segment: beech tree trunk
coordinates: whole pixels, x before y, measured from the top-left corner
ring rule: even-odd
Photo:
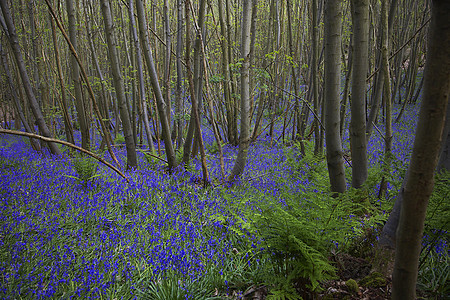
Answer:
[[[1,42],[0,45],[0,55],[2,60],[3,68],[9,84],[13,100],[13,102],[17,112],[16,117],[18,115],[21,121],[24,126],[26,132],[30,133],[34,133],[31,127],[25,117],[19,100],[19,96],[17,94],[16,89],[14,85],[12,76],[9,67],[5,52],[3,50]],[[30,138],[30,142],[32,146],[35,150],[39,152],[41,151],[41,147],[37,139]],[[19,120],[15,117],[15,123],[16,127],[21,128]]]
[[[426,67],[424,74],[424,92],[410,165],[406,183],[402,191],[404,199],[401,209],[400,218],[397,234],[397,245],[393,277],[392,299],[415,299],[416,285],[424,224],[428,202],[434,186],[434,172],[438,161],[450,90],[450,2],[445,0],[433,0],[432,5],[432,18],[429,31]]]
[[[166,104],[163,97],[159,83],[155,65],[150,47],[148,35],[148,31],[143,2],[142,0],[137,0],[136,4],[138,19],[139,30],[141,42],[151,82],[155,96],[157,108],[160,119],[163,137],[169,169],[171,169],[175,167],[177,163],[171,137],[170,127],[166,113]]]
[[[150,125],[148,117],[148,112],[146,100],[145,85],[142,63],[143,64],[141,48],[137,32],[135,23],[135,19],[133,5],[133,0],[129,0],[129,14],[130,22],[132,30],[134,45],[135,43],[137,65],[138,69],[139,85],[139,91],[140,101],[143,107],[143,115],[144,127],[148,142],[151,153],[155,154],[156,152],[150,128]]]
[[[342,193],[346,191],[346,186],[343,153],[340,135],[340,84],[341,62],[340,52],[341,50],[341,22],[342,14],[341,1],[337,0],[327,0],[325,3],[325,15],[324,19],[325,33],[325,62],[324,66],[325,70],[324,88],[325,102],[325,132],[327,159],[328,169],[332,192]]]
[[[351,120],[350,136],[351,142],[352,166],[352,186],[359,189],[367,179],[368,173],[367,151],[365,110],[366,94],[366,78],[368,70],[368,48],[369,26],[369,0],[352,0],[353,45],[352,60],[353,65],[352,82]]]
[[[116,41],[114,36],[113,25],[110,6],[108,0],[101,0],[102,10],[104,21],[110,64],[114,81],[114,85],[121,118],[127,153],[127,169],[132,168],[137,166],[137,158],[135,146],[128,107],[126,103],[124,83],[121,72],[120,64],[116,47]]]
[[[252,9],[251,0],[243,0],[243,10],[241,42],[241,60],[242,58],[241,74],[241,129],[239,141],[239,151],[233,168],[228,178],[228,181],[236,180],[243,172],[246,164],[248,153],[248,149],[250,141],[249,111],[250,107],[249,71],[250,65],[250,50],[251,34],[250,29],[251,23]]]
[[[70,58],[71,72],[72,80],[74,84],[75,100],[75,104],[82,140],[82,148],[89,150],[90,148],[90,138],[89,125],[87,121],[86,110],[86,105],[83,98],[81,83],[81,79],[80,75],[79,66],[75,57],[71,54]],[[73,0],[66,0],[66,8],[68,16],[68,26],[70,41],[75,50],[78,52],[77,41],[77,30],[75,14],[75,10]]]
[[[2,10],[5,23],[7,32],[5,32],[7,38],[11,46],[22,81],[23,86],[30,104],[31,109],[35,118],[37,124],[40,131],[44,137],[52,138],[49,128],[46,124],[41,110],[32,88],[30,79],[28,75],[24,61],[22,55],[20,46],[18,40],[18,38],[7,1],[0,1],[0,5]],[[60,150],[55,143],[49,142],[48,145],[51,153],[55,155],[60,155],[62,154]]]

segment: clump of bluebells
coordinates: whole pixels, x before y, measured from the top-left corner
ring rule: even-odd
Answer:
[[[275,131],[275,142],[264,134],[249,148],[248,163],[241,179],[233,188],[220,184],[204,189],[196,184],[201,176],[201,165],[195,158],[189,171],[179,169],[170,174],[164,173],[164,167],[147,162],[144,156],[139,157],[139,168],[127,172],[130,184],[102,165],[96,163],[97,175],[89,174],[82,181],[76,170],[76,162],[69,157],[54,157],[33,152],[25,140],[17,137],[0,137],[0,299],[31,298],[42,299],[49,298],[118,298],[131,299],[160,292],[161,282],[166,282],[169,290],[178,286],[184,288],[173,292],[188,298],[201,289],[214,293],[215,288],[225,291],[231,287],[243,289],[238,282],[258,281],[258,268],[264,263],[255,253],[264,250],[264,243],[234,218],[229,209],[242,202],[241,196],[255,189],[289,208],[285,195],[294,193],[302,195],[302,187],[309,185],[314,189],[316,173],[307,173],[294,162],[301,154],[278,142],[283,130],[279,124]],[[417,110],[413,108],[405,117],[404,121],[395,125],[394,154],[399,161],[408,162]],[[371,166],[382,164],[382,140],[375,132],[368,147]],[[219,183],[220,171],[217,153],[211,153],[207,158],[207,164],[212,178]],[[226,173],[231,171],[238,149],[227,144],[223,148]],[[213,134],[205,128],[205,143],[213,144]],[[258,203],[263,197],[249,205],[258,214]],[[117,152],[118,157],[124,161],[125,153]],[[321,192],[322,184],[315,188]]]

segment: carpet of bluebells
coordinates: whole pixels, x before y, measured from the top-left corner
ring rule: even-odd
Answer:
[[[160,164],[149,161],[139,151],[139,168],[126,172],[130,183],[99,163],[97,167],[97,176],[81,183],[74,168],[74,159],[69,156],[53,157],[31,151],[28,140],[20,137],[0,135],[0,299],[84,298],[91,299],[103,298],[110,299],[118,297],[138,298],[146,282],[153,282],[165,274],[176,273],[178,277],[194,280],[214,271],[226,289],[226,277],[220,277],[237,246],[227,223],[217,221],[211,215],[226,214],[226,208],[239,194],[239,190],[221,185],[217,153],[208,153],[207,162],[215,186],[204,189],[198,184],[201,174],[201,164],[195,159],[188,169],[178,169],[169,175]],[[287,163],[289,147],[277,142],[271,145],[269,138],[264,134],[250,147],[248,164],[238,186],[255,188],[267,194],[276,196],[281,188],[294,191],[309,182],[306,177],[280,183],[279,179],[291,174],[295,165]],[[394,153],[398,169],[406,168],[413,142],[418,109],[417,105],[408,107],[402,121],[394,125]],[[380,134],[375,130],[368,149],[371,165],[383,164],[383,142]],[[230,173],[238,148],[226,145],[224,149],[225,170]],[[205,144],[210,145],[214,143],[213,135],[205,128]],[[125,152],[117,148],[117,154],[124,164]],[[344,137],[344,148],[349,148],[348,137]],[[276,139],[281,135],[281,126],[277,126]],[[259,241],[254,240],[255,248],[259,247]],[[389,190],[396,192],[390,185]]]

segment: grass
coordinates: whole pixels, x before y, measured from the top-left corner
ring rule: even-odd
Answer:
[[[387,215],[399,187],[412,145],[414,125],[417,118],[417,107],[410,107],[402,123],[394,124],[394,158],[387,199],[377,199],[383,149],[382,141],[376,132],[369,146],[371,176],[367,187],[371,206],[366,218],[356,217],[351,210],[352,191],[340,202],[333,202],[328,193],[328,181],[325,162],[311,157],[301,157],[297,148],[276,144],[272,147],[263,135],[249,150],[249,161],[243,176],[235,188],[219,185],[203,189],[196,184],[201,176],[201,166],[195,159],[188,170],[179,169],[171,175],[164,173],[164,166],[146,159],[143,153],[139,154],[139,168],[128,172],[130,185],[100,164],[89,162],[83,165],[83,159],[59,158],[33,153],[25,140],[15,137],[2,137],[0,143],[0,299],[86,298],[92,299],[237,299],[251,286],[266,285],[271,289],[272,298],[286,296],[295,297],[292,287],[285,284],[292,273],[299,274],[299,265],[307,263],[297,257],[312,255],[325,264],[331,250],[345,251],[365,228],[377,226]],[[435,246],[422,271],[424,278],[441,278],[439,287],[428,287],[432,280],[423,280],[421,285],[438,292],[447,279],[442,277],[442,270],[433,268],[442,258],[437,259]],[[270,240],[274,233],[281,234],[290,228],[277,221],[290,218],[297,226],[295,232],[287,232],[284,239],[292,244],[277,244],[277,239]],[[206,161],[212,178],[220,178],[219,164],[212,147]],[[225,170],[230,172],[238,149],[227,144],[224,148]],[[324,272],[305,279],[312,289],[320,288],[319,281],[333,275],[324,264]],[[213,145],[213,135],[206,130],[205,143]],[[440,252],[448,262],[448,245]],[[282,279],[270,282],[272,274]],[[117,152],[118,157],[124,160],[124,152]],[[300,274],[306,278],[313,273]],[[262,230],[272,228],[285,231]],[[346,171],[350,179],[350,170],[347,166]],[[342,230],[330,230],[331,226]]]

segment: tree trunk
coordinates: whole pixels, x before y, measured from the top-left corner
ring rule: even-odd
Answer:
[[[341,44],[341,20],[342,14],[341,1],[337,0],[328,0],[325,4],[325,16],[324,20],[325,32],[325,87],[325,130],[327,161],[332,193],[341,193],[346,191],[346,186],[344,164],[342,147],[340,135],[340,112],[339,108],[340,100],[340,78],[341,60],[340,56]]]
[[[241,42],[241,57],[242,61],[241,72],[241,129],[239,143],[239,151],[233,168],[228,178],[228,181],[235,181],[243,172],[246,164],[250,139],[249,114],[249,99],[250,95],[249,82],[250,43],[251,39],[251,34],[250,30],[252,11],[251,0],[243,0],[243,10]]]
[[[170,77],[171,55],[171,48],[172,40],[170,30],[169,7],[168,0],[164,0],[163,10],[164,26],[164,32],[166,47],[164,62],[164,97],[166,101],[166,111],[168,122],[170,127],[171,121],[171,99],[170,94],[171,96],[170,85]]]
[[[56,29],[55,22],[50,14],[50,19],[52,31],[52,35],[54,46],[55,58],[57,69],[58,76],[61,92],[61,109],[63,113],[63,117],[65,129],[66,137],[68,142],[74,144],[73,128],[71,122],[68,109],[66,92],[65,87],[63,76],[63,71],[61,65],[59,49],[56,33]]]
[[[115,89],[121,117],[125,141],[127,153],[127,169],[132,168],[137,166],[137,158],[135,146],[128,108],[126,103],[124,83],[122,78],[120,64],[116,47],[116,41],[114,36],[113,25],[110,6],[108,0],[101,0],[102,12],[104,20],[105,30],[111,69],[114,81],[114,85]]]
[[[351,115],[351,128],[350,132],[352,161],[352,187],[359,188],[363,185],[367,178],[368,171],[367,152],[365,111],[366,93],[366,78],[368,70],[368,54],[369,8],[369,0],[352,0],[353,40],[353,51],[352,55],[353,65],[352,88]]]
[[[73,55],[70,56],[71,72],[72,80],[74,84],[76,110],[81,133],[82,141],[82,148],[89,150],[90,148],[90,136],[89,125],[87,120],[86,111],[86,105],[84,101],[82,93],[81,80],[79,68],[77,61]],[[70,41],[75,50],[78,52],[77,41],[77,30],[75,14],[75,10],[73,0],[66,0],[66,6],[68,17],[68,25]]]
[[[219,20],[221,32],[222,63],[223,81],[224,98],[227,116],[227,122],[228,126],[227,131],[227,136],[228,140],[231,144],[236,145],[238,140],[237,134],[237,130],[235,116],[233,112],[233,103],[231,87],[231,76],[229,70],[230,59],[230,55],[228,52],[230,48],[229,46],[228,33],[228,22],[225,21],[225,11],[222,0],[218,0]]]
[[[8,5],[6,1],[0,1],[0,5],[2,10],[4,19],[6,26],[7,32],[5,32],[8,40],[11,46],[22,81],[24,88],[37,124],[40,131],[44,137],[52,138],[50,131],[46,124],[41,110],[40,109],[38,102],[34,94],[21,52],[21,50],[15,28],[10,11]],[[48,145],[50,150],[52,154],[56,155],[60,155],[62,154],[60,150],[55,143],[49,142]]]
[[[16,116],[18,115],[21,121],[24,126],[26,132],[33,133],[32,129],[28,122],[25,118],[15,87],[13,81],[12,75],[11,75],[7,60],[6,55],[2,48],[2,44],[0,42],[0,53],[2,60],[3,68],[9,84],[11,90],[13,101],[15,107],[17,112]],[[36,151],[41,152],[41,148],[39,143],[36,139],[30,138],[30,142],[32,146]],[[19,120],[15,117],[15,126],[20,128],[20,124]],[[16,125],[19,124],[19,126]]]
[[[388,49],[389,42],[388,39],[388,6],[387,0],[382,0],[382,9],[381,13],[382,27],[382,55],[381,63],[383,71],[384,77],[383,75],[384,81],[383,85],[384,89],[383,94],[383,99],[385,106],[385,153],[384,170],[386,174],[390,171],[392,146],[392,137],[391,96],[391,87],[389,70]],[[382,182],[380,189],[380,193],[379,197],[382,198],[387,190],[387,180],[386,176],[384,176]]]
[[[151,153],[155,154],[156,152],[153,142],[152,133],[151,135],[146,99],[146,95],[144,78],[143,69],[142,62],[143,64],[142,58],[142,54],[139,40],[137,32],[135,23],[135,19],[133,5],[133,0],[129,0],[129,14],[130,22],[132,30],[133,38],[135,46],[137,58],[137,62],[139,81],[139,91],[140,101],[143,107],[143,114],[144,128],[146,133],[149,146]]]
[[[441,147],[441,151],[439,161],[437,168],[437,172],[439,172],[444,169],[448,171],[450,171],[450,105],[447,106],[446,119],[446,123],[443,135],[443,138]]]
[[[153,90],[156,100],[157,109],[159,114],[163,137],[169,169],[173,169],[177,164],[172,142],[170,128],[166,112],[166,105],[161,91],[155,66],[149,42],[144,6],[142,0],[137,0],[136,3],[140,36],[144,54],[144,57],[146,61]]]
[[[177,74],[175,104],[175,116],[174,125],[176,133],[177,139],[177,148],[181,147],[183,140],[182,112],[182,62],[181,62],[183,42],[183,25],[182,0],[177,0],[177,34],[176,57],[176,66]]]
[[[201,157],[201,161],[203,176],[203,182],[205,186],[209,183],[209,174],[206,163],[205,153],[201,129],[200,114],[197,100],[201,94],[200,80],[201,80],[200,66],[201,62],[200,60],[201,54],[200,48],[201,44],[201,30],[203,23],[206,4],[206,0],[201,0],[199,6],[199,20],[197,28],[197,36],[194,54],[194,63],[196,64],[194,67],[194,75],[196,75],[195,83],[193,79],[190,66],[189,54],[190,50],[190,44],[188,40],[186,42],[186,66],[189,84],[189,88],[192,104],[190,125],[194,127],[191,128],[195,130]],[[189,163],[189,147],[191,143],[191,139],[187,139],[184,148],[183,163]],[[190,0],[186,0],[185,7],[186,15],[186,19],[189,20]],[[189,31],[189,23],[186,21],[186,27],[188,33]]]
[[[425,216],[429,198],[433,190],[434,182],[434,172],[437,164],[447,109],[450,89],[450,2],[443,0],[434,0],[432,4],[432,20],[430,24],[424,87],[423,101],[421,107],[414,145],[406,184],[403,190],[404,200],[401,209],[399,225],[397,233],[397,245],[393,278],[392,299],[415,299],[415,294],[419,260]]]

